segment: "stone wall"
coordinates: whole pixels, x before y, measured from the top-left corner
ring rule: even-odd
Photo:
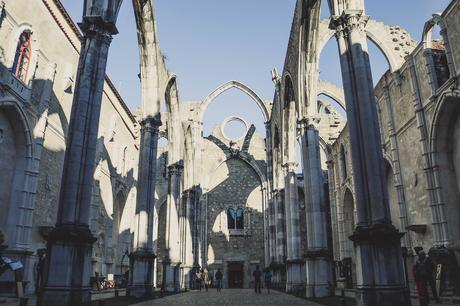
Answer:
[[[57,0],[29,1],[6,1],[0,28],[0,86],[0,125],[6,127],[7,121],[3,115],[8,113],[8,120],[13,120],[17,130],[15,143],[25,143],[16,157],[26,156],[24,147],[32,153],[33,160],[28,164],[36,182],[25,186],[26,178],[20,177],[14,181],[12,188],[2,185],[2,195],[5,187],[15,193],[26,187],[29,194],[31,216],[21,220],[17,201],[0,201],[10,209],[3,210],[1,228],[6,232],[13,228],[31,226],[27,236],[8,236],[8,256],[21,259],[25,265],[24,278],[31,283],[26,288],[28,293],[34,290],[34,270],[37,249],[46,248],[45,235],[55,225],[66,139],[79,57],[80,35],[75,25]],[[98,240],[95,244],[93,255],[93,269],[105,275],[109,273],[119,274],[121,257],[130,244],[135,209],[135,190],[138,154],[136,121],[107,76],[104,89],[95,166],[93,200],[91,215],[91,229]],[[31,32],[31,61],[27,78],[22,82],[18,80],[6,69],[12,68],[19,36],[24,31]],[[14,143],[4,127],[4,136],[1,163],[7,162],[4,156],[14,154]],[[11,280],[12,276],[7,273],[2,276],[2,280]],[[9,210],[8,225],[2,220]],[[7,169],[6,165],[0,164],[1,173]],[[21,114],[26,116],[21,124]],[[14,163],[8,162],[11,167],[15,167]]]

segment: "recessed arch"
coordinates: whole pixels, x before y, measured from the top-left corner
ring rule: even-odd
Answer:
[[[213,91],[201,102],[200,107],[200,121],[203,121],[204,114],[209,105],[220,95],[225,92],[233,88],[237,89],[241,91],[250,97],[257,105],[261,111],[263,115],[265,123],[269,121],[270,117],[269,113],[262,99],[248,86],[236,80],[233,80],[219,86]]]
[[[176,108],[174,107],[178,107],[178,101],[179,103],[178,95],[177,82],[177,78],[175,74],[172,74],[169,78],[166,84],[165,95],[165,99],[166,109],[169,113],[170,112]]]
[[[11,134],[14,139],[14,160],[15,164],[11,171],[11,184],[7,202],[8,211],[3,212],[7,217],[4,224],[8,241],[11,247],[21,249],[28,248],[32,223],[32,216],[35,203],[34,196],[36,189],[29,187],[37,184],[37,178],[33,173],[33,159],[34,155],[33,148],[33,141],[26,114],[20,104],[15,101],[0,101],[0,112],[3,112],[4,118],[11,126]],[[24,191],[28,190],[27,195]]]

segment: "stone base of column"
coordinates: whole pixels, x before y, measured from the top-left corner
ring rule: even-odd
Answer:
[[[332,274],[330,259],[326,250],[322,251],[317,251],[307,252],[306,259],[306,297],[310,298],[313,297],[319,298],[333,295]]]
[[[154,297],[154,290],[155,286],[153,280],[154,268],[154,264],[156,256],[152,251],[135,251],[129,255],[130,261],[130,280],[127,292],[128,296],[137,297]]]
[[[179,280],[180,274],[179,272],[181,263],[178,263],[165,260],[163,263],[163,285],[164,291],[169,292],[175,293],[180,291],[180,284]]]
[[[37,305],[56,305],[69,306],[78,305],[87,306],[91,305],[90,283],[91,271],[92,244],[97,240],[92,234],[88,227],[79,227],[72,225],[59,225],[49,233],[47,246],[48,252],[45,271],[47,271],[42,289],[38,296]]]
[[[358,226],[350,239],[355,242],[357,257],[357,287],[356,296],[357,306],[365,306],[369,305],[378,306],[410,305],[410,300],[405,282],[402,253],[400,244],[400,240],[403,234],[390,224],[377,224],[367,227]]]
[[[183,279],[181,283],[183,284],[182,288],[185,289],[192,289],[192,283],[194,279],[194,267],[190,266],[184,266],[182,270],[182,275]]]
[[[288,260],[286,264],[286,292],[298,292],[303,291],[305,284],[304,279],[305,281],[305,273],[304,262],[301,260]]]

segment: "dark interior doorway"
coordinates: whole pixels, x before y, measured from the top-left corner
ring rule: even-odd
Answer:
[[[229,288],[243,288],[244,286],[244,267],[243,262],[229,262],[228,265],[228,280]]]

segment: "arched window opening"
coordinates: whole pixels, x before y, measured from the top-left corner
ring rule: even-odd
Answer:
[[[232,209],[234,208],[230,208],[227,210],[228,228],[231,234],[242,234],[244,229],[244,209],[242,208]]]
[[[22,81],[22,82],[26,82],[31,60],[31,47],[30,32],[25,31],[20,35],[19,39],[15,54],[15,58],[13,63],[12,70],[16,77]]]
[[[346,179],[348,176],[347,170],[346,155],[345,150],[343,144],[340,149],[340,159],[341,163],[342,175],[343,179]]]
[[[290,102],[295,101],[295,95],[293,85],[291,79],[288,77],[286,77],[284,91],[285,89],[284,95],[284,99],[285,107],[287,107]]]
[[[275,126],[274,141],[274,147],[275,149],[279,149],[280,143],[280,139],[279,130],[277,126]]]
[[[440,27],[437,25],[435,25],[432,30],[434,35],[432,36],[431,47],[434,69],[436,77],[437,86],[440,87],[449,79],[450,75],[447,56],[445,43],[440,33]]]

